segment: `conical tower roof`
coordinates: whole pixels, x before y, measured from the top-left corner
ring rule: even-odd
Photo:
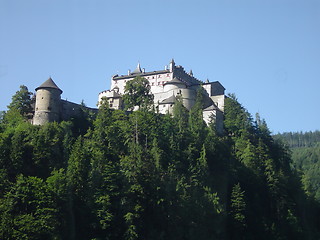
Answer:
[[[139,62],[136,68],[132,73],[133,74],[137,74],[142,73],[141,66],[140,68],[140,64]]]
[[[48,79],[38,87],[35,89],[36,91],[43,88],[50,88],[59,90],[62,93],[63,92],[55,83],[50,76],[49,79]]]

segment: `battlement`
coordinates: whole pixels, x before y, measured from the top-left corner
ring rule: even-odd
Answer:
[[[190,70],[190,73],[187,73],[183,67],[179,65],[178,65],[174,67],[173,76],[177,78],[181,81],[183,81],[187,86],[196,85],[202,84],[203,82],[193,76],[192,70]]]

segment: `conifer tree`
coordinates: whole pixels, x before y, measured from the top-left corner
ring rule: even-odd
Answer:
[[[233,226],[233,239],[245,239],[244,237],[244,233],[246,225],[246,218],[245,216],[246,204],[244,196],[244,192],[241,188],[240,184],[238,183],[233,186],[231,194],[231,210],[230,212],[232,216]]]
[[[12,96],[12,102],[8,105],[8,109],[11,110],[17,110],[21,115],[26,117],[27,115],[28,114],[32,112],[32,105],[31,107],[32,102],[31,97],[32,93],[28,91],[28,89],[26,86],[22,85],[20,86],[20,90],[15,93],[16,94]]]

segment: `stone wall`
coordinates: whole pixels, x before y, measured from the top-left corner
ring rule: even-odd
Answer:
[[[82,115],[80,114],[83,114],[83,110],[81,110],[85,108],[87,110],[98,113],[98,109],[85,107],[85,106],[64,100],[61,100],[61,109],[60,120],[64,120],[65,121],[69,120],[74,117],[78,117]]]

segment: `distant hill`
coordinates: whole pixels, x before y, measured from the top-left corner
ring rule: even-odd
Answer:
[[[274,136],[275,139],[282,140],[290,149],[292,153],[292,165],[301,175],[302,182],[304,189],[309,196],[314,197],[318,201],[320,201],[320,131],[315,131],[313,132],[305,132],[307,133],[297,132],[293,133],[291,132],[287,132],[282,134],[278,134]]]
[[[304,132],[287,132],[280,134],[274,135],[274,138],[277,139],[281,139],[291,148],[310,147],[314,146],[318,143],[320,143],[320,131],[315,131],[313,132],[309,131],[309,132],[302,133]]]

